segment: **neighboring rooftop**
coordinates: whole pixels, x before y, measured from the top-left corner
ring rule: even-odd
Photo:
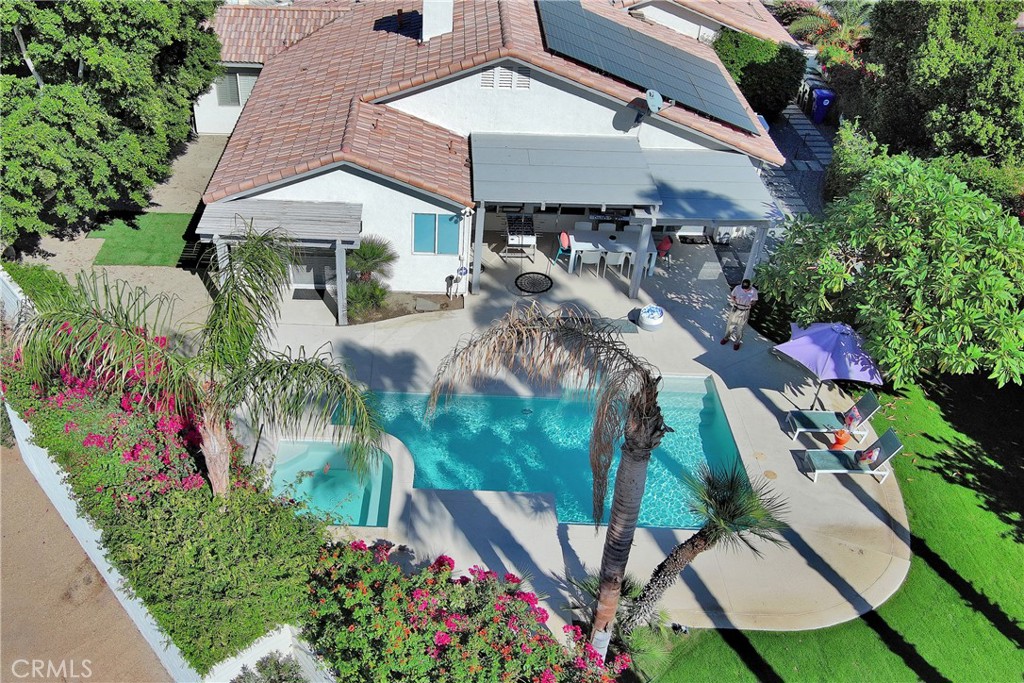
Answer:
[[[311,5],[307,7],[268,7],[237,5],[218,7],[213,23],[213,27],[222,44],[221,57],[222,62],[253,63],[262,63],[343,14],[348,7],[340,5],[325,6]]]
[[[330,21],[267,61],[202,201],[208,203],[332,164],[351,163],[463,204],[472,206],[468,140],[460,135],[386,106],[383,102],[408,89],[506,58],[519,60],[626,103],[643,96],[644,90],[546,51],[534,2],[523,0],[496,2],[457,0],[452,32],[420,44],[418,1],[384,0],[352,4],[339,21]],[[756,135],[674,105],[657,115],[766,162],[782,165],[785,161],[764,129],[756,123]],[[646,23],[600,0],[583,0],[586,8],[712,63],[753,120],[754,115],[711,48],[667,28]],[[285,13],[314,11],[294,8],[280,10],[223,8],[237,11]],[[398,26],[398,9],[403,10],[402,26]]]
[[[718,22],[737,31],[747,33],[756,37],[780,43],[785,43],[796,46],[795,40],[767,9],[760,0],[660,0],[665,2],[669,2]],[[621,0],[622,7],[639,7],[655,3],[651,0]]]

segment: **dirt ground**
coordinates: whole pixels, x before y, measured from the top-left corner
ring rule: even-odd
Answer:
[[[440,310],[461,310],[464,306],[464,298],[460,296],[450,299],[444,294],[421,294],[406,292],[389,292],[387,301],[384,308],[370,313],[359,320],[352,319],[349,323],[354,324],[373,322],[419,313],[416,308],[418,299],[432,302],[438,305]]]
[[[171,679],[23,463],[17,449],[3,448],[0,454],[0,632],[0,681],[78,681],[156,683]],[[33,660],[41,660],[40,676],[30,674]]]

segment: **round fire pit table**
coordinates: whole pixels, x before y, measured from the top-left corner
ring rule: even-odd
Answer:
[[[643,307],[640,311],[637,323],[640,328],[647,331],[656,331],[664,323],[665,312],[663,308],[659,306],[651,304]]]

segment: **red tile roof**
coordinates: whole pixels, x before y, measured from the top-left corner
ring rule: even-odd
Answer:
[[[735,30],[747,33],[756,37],[781,43],[786,43],[796,46],[796,41],[766,8],[760,0],[668,0],[679,6],[705,16]],[[626,7],[649,3],[651,0],[621,0],[621,4]]]
[[[456,0],[453,31],[422,44],[418,43],[419,15],[410,13],[420,4],[414,0],[377,0],[353,5],[341,20],[330,23],[270,60],[264,68],[203,198],[207,203],[331,164],[349,162],[471,207],[469,147],[467,138],[379,103],[399,92],[502,58],[519,59],[626,102],[641,96],[643,91],[545,51],[535,5],[527,0],[507,0],[497,3],[478,0]],[[779,165],[785,161],[764,130],[758,137],[674,105],[658,114],[748,154]],[[724,70],[712,49],[671,30],[642,22],[600,0],[584,0],[587,7],[718,64]],[[398,30],[394,14],[400,8],[406,11],[405,26]]]
[[[343,3],[320,6],[272,8],[240,5],[218,7],[213,24],[213,28],[222,42],[221,61],[228,62],[262,63],[343,14],[348,6],[348,0]]]

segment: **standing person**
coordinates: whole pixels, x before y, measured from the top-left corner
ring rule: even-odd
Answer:
[[[731,292],[728,298],[731,308],[728,316],[725,336],[721,339],[720,344],[724,345],[733,340],[733,350],[740,350],[744,328],[749,318],[751,308],[758,299],[758,293],[749,279],[744,279],[741,284],[735,287]]]

